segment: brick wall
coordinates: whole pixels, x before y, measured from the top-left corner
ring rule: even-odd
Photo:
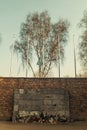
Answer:
[[[70,97],[70,117],[75,120],[87,120],[87,78],[55,78],[48,78],[44,79],[34,78],[0,78],[0,120],[10,120],[12,118],[13,112],[13,102],[14,104],[13,97],[13,93],[15,88],[49,88],[59,88],[59,87],[63,88],[69,92]]]

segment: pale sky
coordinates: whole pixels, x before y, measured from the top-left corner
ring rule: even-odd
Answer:
[[[71,24],[69,32],[69,38],[67,46],[65,52],[66,50],[65,57],[66,57],[64,65],[61,68],[61,77],[68,75],[71,77],[75,76],[74,75],[73,48],[73,34],[75,35],[75,39],[76,49],[76,55],[77,53],[77,47],[79,39],[79,33],[80,29],[78,29],[77,25],[80,21],[83,15],[84,10],[86,10],[87,8],[87,0],[0,0],[0,31],[2,38],[2,42],[0,46],[0,76],[7,77],[9,77],[10,72],[11,57],[11,53],[9,48],[11,44],[13,44],[16,39],[17,41],[19,34],[20,30],[20,26],[22,22],[26,22],[25,21],[27,14],[32,13],[36,11],[41,12],[45,10],[47,10],[52,20],[52,22],[57,22],[60,17],[68,20],[70,23]],[[25,77],[25,72],[22,71],[22,68],[19,74],[18,72],[20,63],[16,61],[16,56],[13,56],[11,75],[10,76],[18,76]],[[79,75],[80,71],[80,67],[78,59],[77,61],[77,72]],[[53,75],[54,76],[58,77],[58,74],[56,72],[56,68]],[[29,71],[29,76],[32,76],[30,72]]]

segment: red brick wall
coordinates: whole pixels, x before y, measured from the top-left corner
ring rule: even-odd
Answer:
[[[41,88],[46,87],[44,88],[53,87],[57,87],[55,88],[61,87],[65,89],[69,92],[70,98],[70,117],[75,120],[87,120],[87,78],[55,78],[48,78],[44,79],[34,78],[0,78],[0,120],[10,120],[12,118],[13,106],[13,92],[15,88]]]

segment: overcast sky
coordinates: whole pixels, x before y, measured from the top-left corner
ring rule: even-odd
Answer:
[[[10,73],[11,57],[11,53],[9,48],[11,44],[13,44],[16,39],[18,39],[19,34],[20,30],[20,26],[22,22],[26,22],[25,21],[27,14],[32,13],[36,11],[41,12],[45,10],[47,10],[52,20],[52,22],[57,22],[60,17],[68,20],[70,23],[71,24],[69,32],[69,38],[67,46],[65,55],[66,59],[64,64],[61,68],[61,76],[65,76],[68,75],[72,77],[74,76],[74,72],[73,47],[73,34],[75,35],[75,39],[76,48],[79,40],[79,31],[80,31],[77,26],[77,25],[80,21],[83,15],[84,10],[86,10],[87,8],[87,0],[0,0],[0,31],[2,38],[2,43],[0,46],[0,76],[4,76],[8,77]],[[11,76],[21,76],[21,77],[25,76],[25,72],[21,71],[22,72],[18,73],[19,67],[19,62],[17,62],[15,55],[13,58],[12,65]],[[80,73],[79,61],[77,61],[77,73]],[[54,76],[57,76],[56,70],[55,68],[54,75]],[[76,50],[77,51],[77,47]],[[77,52],[75,53],[77,54]],[[55,74],[56,72],[56,75]],[[31,74],[30,75],[31,77]]]

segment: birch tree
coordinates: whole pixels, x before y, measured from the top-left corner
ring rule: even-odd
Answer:
[[[64,57],[64,52],[65,44],[67,40],[68,33],[69,23],[68,21],[61,19],[62,20],[58,20],[58,22],[53,24],[51,23],[51,19],[47,11],[45,11],[41,13],[35,13],[27,15],[26,21],[25,22],[21,24],[20,37],[20,39],[16,41],[14,46],[14,50],[17,54],[21,56],[21,59],[24,66],[25,66],[27,63],[29,68],[30,67],[33,73],[34,77],[36,76],[35,73],[36,73],[32,64],[32,58],[36,57],[35,61],[36,65],[38,68],[38,73],[39,77],[46,77],[52,68],[52,64],[55,62],[58,62],[60,58],[61,56],[61,61],[63,61]],[[60,38],[60,42],[61,46],[59,46],[58,35]],[[60,53],[59,51],[60,49]],[[59,56],[60,54],[60,57]]]

